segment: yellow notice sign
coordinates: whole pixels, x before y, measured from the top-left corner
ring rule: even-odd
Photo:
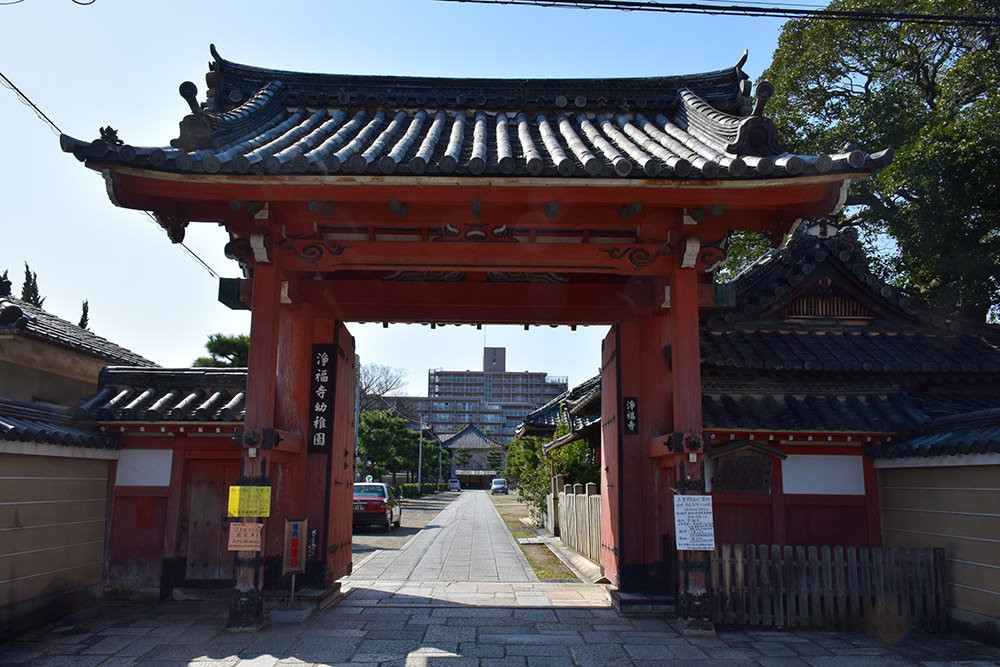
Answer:
[[[228,517],[270,517],[271,491],[270,486],[230,486],[229,491]]]
[[[234,522],[230,524],[229,533],[228,550],[233,551],[260,551],[262,543],[261,533],[263,525],[262,523],[250,523]]]

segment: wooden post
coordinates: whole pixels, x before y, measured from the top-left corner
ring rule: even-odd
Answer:
[[[687,494],[705,494],[701,396],[699,334],[699,312],[698,275],[695,268],[682,266],[682,258],[678,257],[671,275],[670,287],[671,303],[671,336],[670,345],[672,380],[673,429],[675,436],[674,454],[679,460],[677,486],[678,491]],[[707,554],[700,551],[678,551],[679,579],[678,612],[687,619],[685,626],[694,628],[694,622],[710,618],[707,603]]]
[[[269,486],[271,450],[274,435],[276,366],[278,351],[280,276],[276,266],[258,263],[254,271],[245,425],[238,445],[242,448],[240,485],[253,486]],[[234,570],[234,582],[227,628],[235,630],[256,630],[263,626],[263,561],[261,551],[239,551],[236,556]],[[260,518],[246,517],[240,521],[259,522]],[[262,545],[266,543],[266,537],[262,533]]]

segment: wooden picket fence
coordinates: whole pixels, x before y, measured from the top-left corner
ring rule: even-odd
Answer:
[[[921,632],[941,632],[945,626],[944,549],[901,549],[840,547],[798,547],[771,545],[723,545],[719,546],[710,559],[709,589],[712,620],[721,624],[785,627],[803,626],[842,630],[863,630],[886,633]]]
[[[597,484],[590,483],[585,486],[580,484],[565,486],[563,491],[559,493],[559,516],[560,538],[563,543],[595,562],[600,562],[601,529],[600,524],[600,510],[601,496],[597,494]]]

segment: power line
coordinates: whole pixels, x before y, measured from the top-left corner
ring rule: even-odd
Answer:
[[[15,93],[21,102],[32,109],[38,118],[47,124],[54,133],[58,136],[63,134],[60,128],[29,98],[21,91],[0,71],[0,82]],[[178,244],[215,278],[219,278],[218,274],[204,261],[195,253],[183,243]],[[159,226],[154,216],[148,212],[144,212],[147,217]],[[90,0],[90,2],[77,4],[90,4],[96,0]]]
[[[991,27],[1000,26],[1000,16],[941,14],[922,12],[898,12],[878,10],[836,10],[816,8],[798,8],[788,5],[780,6],[756,4],[722,5],[699,3],[673,3],[639,0],[591,0],[584,2],[577,0],[437,0],[441,2],[453,2],[477,4],[508,5],[587,9],[608,9],[622,11],[642,11],[676,13],[690,13],[712,15],[733,15],[755,17],[804,18],[844,21],[858,21],[878,23],[910,23],[924,25]]]
[[[181,247],[207,271],[208,271],[211,276],[215,278],[221,277],[203,260],[192,250],[182,242],[176,244]],[[154,215],[147,211],[142,211],[146,216],[159,227],[162,227]]]
[[[14,93],[22,103],[30,107],[38,118],[47,124],[54,133],[58,136],[63,134],[60,128],[25,94],[9,79],[0,71],[0,82]]]

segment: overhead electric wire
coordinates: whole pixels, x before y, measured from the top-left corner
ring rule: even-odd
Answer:
[[[38,118],[47,124],[54,132],[58,136],[63,134],[60,128],[29,98],[11,81],[0,71],[0,81],[18,97],[21,102],[33,110]]]
[[[638,0],[591,0],[584,2],[577,0],[437,0],[441,2],[453,2],[477,4],[531,6],[561,8],[592,9],[606,9],[622,11],[650,11],[672,13],[690,13],[712,15],[731,15],[756,17],[803,18],[844,21],[858,21],[880,23],[909,23],[927,25],[994,27],[1000,25],[1000,16],[945,14],[921,12],[902,12],[878,10],[843,10],[794,8],[787,6],[744,4],[716,5],[704,2],[692,3],[675,3]]]
[[[0,83],[14,92],[21,102],[32,109],[38,118],[48,125],[53,132],[58,136],[63,134],[62,130],[29,98],[0,71]],[[215,278],[219,278],[219,275],[203,260],[195,253],[183,243],[179,243],[180,246]],[[146,216],[159,225],[154,216],[148,212],[144,212]],[[80,4],[91,4],[89,3],[77,3]]]
[[[219,278],[220,276],[203,260],[192,250],[182,242],[176,243],[181,247],[204,268],[209,272],[212,277]],[[160,226],[159,222],[153,214],[148,211],[143,211],[144,214],[153,222],[158,226]]]

